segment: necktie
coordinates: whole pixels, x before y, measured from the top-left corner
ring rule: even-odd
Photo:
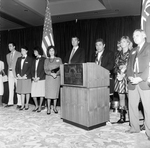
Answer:
[[[36,60],[39,60],[40,58],[41,57],[37,57]]]
[[[98,66],[98,53],[96,53],[95,58],[96,56],[95,62]]]
[[[13,51],[10,55],[10,67],[8,68],[12,68],[13,56]]]
[[[102,53],[103,52],[97,52],[97,55],[95,61],[97,65],[101,65]],[[100,54],[100,55],[99,56],[99,54]]]
[[[10,55],[10,59],[12,62],[13,57],[13,53],[11,53]]]
[[[69,63],[71,63],[71,60],[75,52],[75,48],[73,48],[69,59]]]
[[[21,59],[25,59],[25,57],[21,57]]]
[[[134,60],[134,70],[135,74],[137,72],[139,72],[139,64],[137,55],[138,55],[140,47],[138,46],[137,46]]]

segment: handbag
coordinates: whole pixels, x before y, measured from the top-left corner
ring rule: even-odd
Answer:
[[[59,71],[60,67],[58,67],[56,68],[51,70],[51,73],[57,73]]]
[[[2,76],[2,79],[3,83],[8,81],[7,75],[3,75],[5,76]]]

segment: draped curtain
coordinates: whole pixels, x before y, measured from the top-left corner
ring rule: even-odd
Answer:
[[[106,46],[106,50],[110,50],[114,52],[116,51],[117,47],[117,41],[123,36],[129,36],[132,41],[132,35],[134,30],[140,28],[140,16],[127,16],[127,17],[105,18],[95,19],[85,20],[81,20],[65,22],[57,23],[53,24],[53,28],[54,40],[57,51],[57,55],[62,58],[62,61],[64,59],[67,52],[72,49],[71,44],[71,37],[74,36],[78,36],[78,37],[80,41],[80,47],[84,48],[85,50],[86,56],[86,61],[89,62],[92,60],[92,55],[95,51],[95,39],[100,38],[104,39]],[[6,55],[9,51],[8,46],[8,41],[12,41],[16,43],[16,50],[20,51],[21,46],[26,45],[29,49],[29,56],[33,56],[33,51],[32,49],[36,46],[41,46],[42,37],[43,31],[43,26],[38,26],[40,27],[35,27],[5,31],[1,31],[0,34],[1,34],[0,41],[0,57],[5,63],[5,72],[7,68],[6,59]]]

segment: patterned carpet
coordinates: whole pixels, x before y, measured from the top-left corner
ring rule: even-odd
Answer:
[[[47,115],[45,109],[40,113],[32,112],[33,106],[31,104],[29,110],[25,111],[20,111],[16,109],[16,106],[10,107],[8,108],[0,107],[0,148],[150,148],[150,141],[148,141],[144,131],[137,134],[128,134],[124,132],[129,128],[129,123],[121,124],[111,124],[110,122],[116,122],[119,118],[119,114],[114,112],[110,111],[110,121],[107,125],[93,130],[87,131],[69,124],[65,123],[60,119],[60,108],[58,108],[59,114],[54,114],[52,111],[51,115]]]

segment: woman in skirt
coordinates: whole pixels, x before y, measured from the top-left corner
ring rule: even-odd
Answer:
[[[43,101],[44,96],[45,98],[45,77],[44,66],[45,58],[40,55],[42,55],[42,51],[39,47],[35,47],[34,50],[34,54],[36,58],[33,62],[32,67],[31,73],[32,75],[32,80],[31,95],[33,98],[35,105],[35,109],[34,107],[33,112],[38,111],[36,112],[41,112],[41,108]],[[39,97],[40,98],[40,102],[38,106],[38,103],[37,98]]]
[[[17,83],[16,93],[17,93],[21,95],[21,105],[22,103],[20,110],[23,110],[25,107],[25,110],[28,110],[29,108],[29,102],[31,90],[31,73],[32,59],[27,55],[28,51],[28,48],[24,46],[24,47],[21,48],[21,51],[22,57],[19,57],[17,60],[16,67]],[[25,100],[26,98],[26,102],[25,104]]]
[[[49,115],[51,113],[51,109],[50,107],[51,103],[51,99],[55,100],[54,101],[54,105],[53,109],[54,113],[58,113],[57,109],[56,108],[57,101],[59,93],[60,85],[60,72],[59,68],[62,63],[62,60],[58,57],[54,56],[56,55],[55,47],[54,46],[50,46],[50,48],[49,46],[47,50],[48,54],[48,58],[45,61],[44,65],[44,69],[46,74],[45,87],[45,97],[47,100],[47,114]]]

